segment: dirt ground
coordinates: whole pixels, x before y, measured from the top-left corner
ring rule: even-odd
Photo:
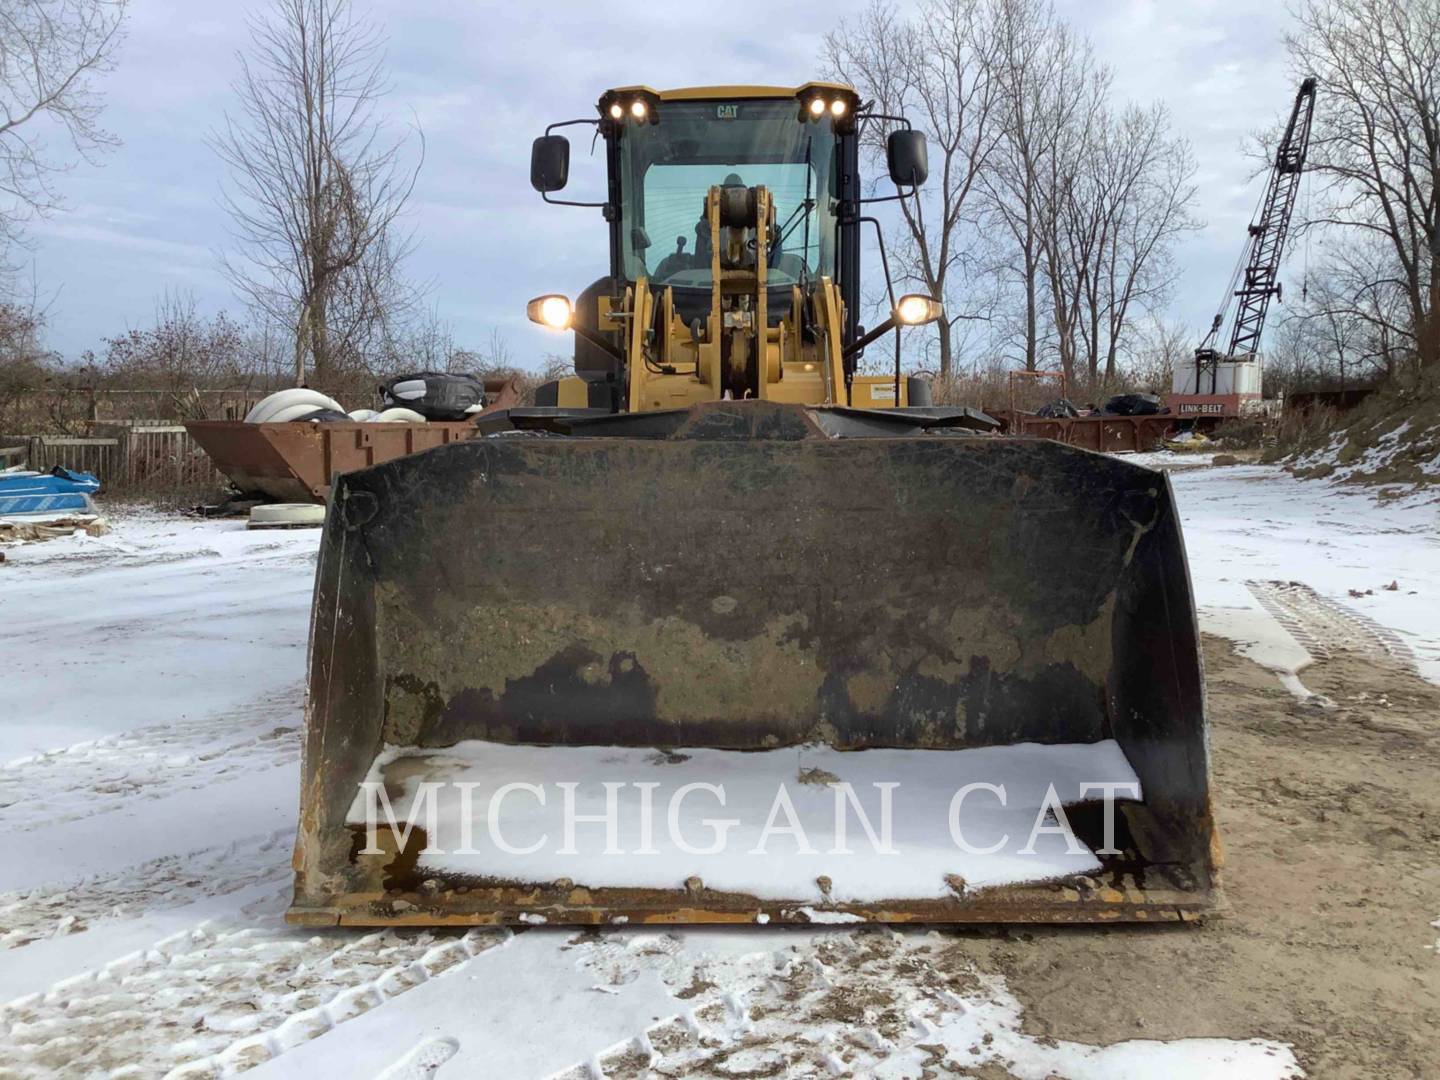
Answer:
[[[1024,1008],[1027,1032],[1096,1044],[1136,1038],[1263,1036],[1292,1043],[1309,1076],[1318,1078],[1433,1077],[1440,1073],[1440,930],[1431,927],[1440,910],[1440,689],[1396,665],[1343,655],[1302,671],[1307,688],[1332,700],[1332,708],[1298,703],[1267,670],[1233,653],[1227,641],[1207,637],[1205,651],[1212,732],[1213,787],[1226,855],[1227,915],[1197,927],[1042,928],[956,935],[952,949],[981,968],[1001,971]]]

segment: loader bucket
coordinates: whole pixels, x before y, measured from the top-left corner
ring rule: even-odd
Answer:
[[[380,464],[338,477],[322,541],[314,608],[293,921],[306,924],[1168,921],[1195,918],[1220,904],[1200,660],[1192,594],[1173,496],[1164,474],[1050,441],[974,434],[962,415],[934,409],[902,414],[723,401],[684,412],[573,418],[547,414],[539,431],[502,431]]]

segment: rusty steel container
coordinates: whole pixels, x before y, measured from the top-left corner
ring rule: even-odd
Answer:
[[[421,451],[470,439],[476,434],[475,419],[419,423],[329,422],[248,423],[241,421],[189,421],[183,426],[241,492],[262,494],[279,502],[327,502],[335,476]],[[486,380],[488,403],[479,416],[519,404],[519,384],[513,380]]]
[[[1007,425],[1007,433],[1048,439],[1083,449],[1105,453],[1146,452],[1163,449],[1165,441],[1178,431],[1177,417],[1170,414],[1134,416],[1088,416],[1057,418],[1043,417],[1021,412],[1001,414]]]

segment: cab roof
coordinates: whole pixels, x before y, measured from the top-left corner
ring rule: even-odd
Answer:
[[[855,95],[855,89],[847,84],[824,81],[812,81],[796,86],[720,85],[657,90],[646,85],[636,85],[611,88],[601,97],[607,99],[616,95],[639,94],[665,101],[704,100],[722,98],[761,99],[794,99],[810,91],[837,91]]]

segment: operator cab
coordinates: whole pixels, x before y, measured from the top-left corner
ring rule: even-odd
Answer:
[[[859,340],[861,189],[858,142],[862,125],[873,120],[899,124],[886,141],[890,176],[904,196],[924,182],[927,170],[925,139],[900,118],[874,115],[849,85],[814,81],[800,87],[705,87],[659,92],[643,85],[608,90],[596,101],[597,118],[553,123],[532,147],[531,183],[549,203],[602,208],[609,232],[609,273],[579,295],[566,326],[576,331],[576,372],[587,381],[625,382],[624,313],[607,318],[606,296],[618,303],[636,285],[665,300],[660,336],[677,320],[697,346],[720,330],[710,319],[718,305],[736,320],[763,318],[765,327],[749,329],[764,338],[789,322],[795,334],[813,342],[815,320],[809,314],[821,282],[837,291],[841,344],[847,348]],[[570,142],[558,129],[581,125],[593,127],[605,150],[607,185],[604,201],[582,202],[553,197],[568,184]],[[752,367],[724,382],[736,397],[755,390],[759,377]],[[751,296],[734,297],[735,279],[748,273]],[[719,223],[710,219],[712,201],[718,190]],[[722,277],[726,297],[716,303]],[[753,265],[763,250],[764,267]]]

